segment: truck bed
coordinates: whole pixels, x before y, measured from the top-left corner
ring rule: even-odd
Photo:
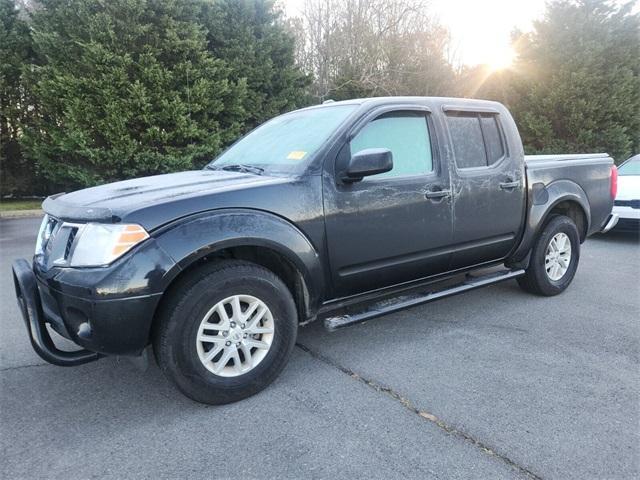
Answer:
[[[588,216],[588,230],[585,232],[587,236],[599,231],[611,212],[612,202],[610,191],[610,178],[613,159],[606,153],[589,154],[528,155],[525,155],[525,168],[528,187],[531,196],[530,200],[533,205],[541,204],[544,200],[544,195],[537,194],[549,189],[560,188],[567,191],[574,192],[576,199],[582,198],[586,200],[585,212]]]
[[[603,160],[609,164],[613,161],[607,153],[595,153],[593,154],[556,154],[534,155],[525,155],[525,165],[537,166],[547,166],[545,165],[555,166],[557,162],[569,162],[572,164],[599,163]]]

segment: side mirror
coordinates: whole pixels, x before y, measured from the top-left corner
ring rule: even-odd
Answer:
[[[393,162],[392,153],[389,149],[383,148],[370,148],[355,153],[350,159],[346,169],[342,176],[342,181],[349,183],[360,181],[366,176],[374,175],[390,171],[393,167]]]

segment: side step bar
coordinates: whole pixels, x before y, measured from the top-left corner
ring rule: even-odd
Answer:
[[[400,296],[396,298],[381,300],[368,305],[363,311],[352,314],[324,318],[324,325],[327,330],[333,331],[394,312],[433,301],[465,292],[471,290],[515,278],[524,274],[525,270],[519,269],[517,270],[505,270],[475,277],[468,275],[463,282],[438,291],[422,292]]]

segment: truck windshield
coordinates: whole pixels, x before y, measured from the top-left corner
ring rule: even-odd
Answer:
[[[619,175],[624,176],[640,175],[640,156],[636,155],[619,167],[618,170]]]
[[[313,155],[336,129],[355,109],[358,105],[339,105],[296,111],[276,117],[255,129],[239,140],[206,167],[212,169],[238,170],[258,174],[264,171],[268,173],[292,173],[301,171]]]

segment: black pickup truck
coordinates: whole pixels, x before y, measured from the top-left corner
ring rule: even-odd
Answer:
[[[16,292],[34,350],[46,361],[61,366],[79,365],[107,355],[141,355],[150,344],[161,368],[184,394],[198,401],[215,404],[238,400],[260,391],[278,376],[291,354],[299,326],[320,318],[330,330],[514,277],[526,291],[549,296],[562,292],[571,283],[578,265],[581,243],[591,234],[612,228],[618,218],[611,214],[617,179],[612,159],[607,154],[526,156],[514,121],[504,105],[487,101],[447,98],[390,97],[337,102],[299,110],[274,118],[242,138],[202,170],[128,180],[47,198],[33,261],[16,260],[13,267]],[[55,346],[45,324],[83,348],[74,352],[62,351]]]

